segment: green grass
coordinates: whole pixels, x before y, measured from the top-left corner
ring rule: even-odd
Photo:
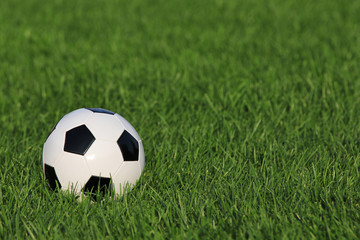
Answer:
[[[1,0],[0,8],[0,239],[23,238],[44,239],[215,239],[360,239],[360,14],[360,1],[200,0],[196,1],[134,0],[84,1]],[[145,172],[131,192],[122,198],[102,203],[77,202],[72,195],[51,192],[44,181],[42,169],[42,146],[54,124],[66,113],[81,107],[102,107],[119,113],[130,121],[143,139],[146,159]]]

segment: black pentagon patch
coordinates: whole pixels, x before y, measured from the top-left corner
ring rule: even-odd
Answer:
[[[97,193],[99,193],[103,196],[108,192],[110,192],[111,188],[111,180],[110,178],[94,176],[91,176],[90,178],[85,185],[83,189],[85,195],[87,195],[91,196],[96,202],[97,198]]]
[[[52,190],[56,190],[57,187],[61,188],[61,185],[57,177],[54,167],[52,167],[46,164],[44,164],[45,176],[46,179],[49,185],[49,186]]]
[[[99,108],[86,108],[89,110],[95,113],[102,113],[114,115],[115,113],[111,111],[105,109]]]
[[[121,150],[124,160],[125,161],[136,161],[138,160],[139,150],[138,141],[129,133],[130,132],[124,131],[120,137],[117,142]]]
[[[88,128],[84,125],[83,125],[76,127],[66,132],[64,151],[76,154],[84,155],[91,145],[95,140],[95,138]]]

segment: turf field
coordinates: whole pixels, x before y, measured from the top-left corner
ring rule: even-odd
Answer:
[[[163,0],[114,0],[102,1],[68,0],[40,1],[0,0],[0,239],[232,239],[358,239],[360,233],[360,1],[202,0],[167,1]],[[51,192],[44,181],[42,169],[42,146],[55,123],[66,113],[81,107],[102,107],[119,113],[130,121],[143,139],[146,159],[144,174],[130,193],[121,198],[94,203],[88,201],[78,202],[73,195]]]

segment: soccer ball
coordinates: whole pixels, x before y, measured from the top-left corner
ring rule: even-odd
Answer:
[[[58,186],[61,190],[70,190],[76,194],[85,193],[104,192],[111,188],[117,194],[121,195],[127,189],[131,189],[141,175],[145,164],[145,159],[143,145],[141,139],[136,131],[128,121],[118,114],[104,109],[94,108],[83,108],[74,111],[66,115],[59,121],[50,134],[44,144],[43,151],[43,168],[45,176],[51,189],[55,190]]]

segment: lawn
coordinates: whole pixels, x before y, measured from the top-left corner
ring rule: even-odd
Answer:
[[[0,0],[0,239],[250,239],[359,239],[360,233],[360,1],[206,0],[131,0],[85,1],[53,0]],[[80,107],[101,107],[117,112],[130,121],[143,139],[146,162],[144,173],[131,192],[122,197],[101,202],[77,201],[72,194],[50,191],[44,179],[42,165],[42,147],[51,129],[63,115]]]

